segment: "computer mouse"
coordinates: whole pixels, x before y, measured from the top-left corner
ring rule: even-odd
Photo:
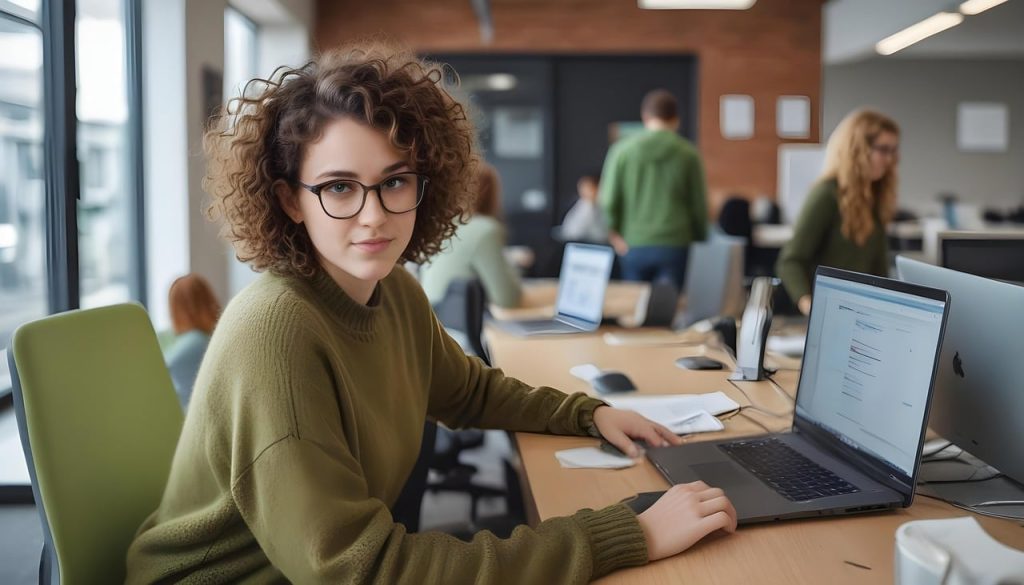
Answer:
[[[637,389],[634,383],[624,374],[620,372],[610,371],[606,371],[591,379],[591,383],[597,392],[601,394],[619,393],[633,391]]]
[[[692,370],[720,370],[724,368],[724,363],[704,356],[690,356],[677,359],[674,363],[680,368]]]

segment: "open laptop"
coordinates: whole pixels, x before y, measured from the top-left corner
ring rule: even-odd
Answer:
[[[789,432],[705,442],[648,450],[647,456],[672,484],[701,480],[724,490],[734,505],[741,524],[804,517],[846,514],[911,505],[949,302],[946,291],[820,266],[816,272],[813,300],[792,428]]]
[[[553,319],[495,320],[495,324],[505,330],[518,335],[542,335],[587,332],[596,330],[601,324],[604,301],[614,258],[614,250],[607,246],[571,243],[565,247],[555,308],[556,313]]]

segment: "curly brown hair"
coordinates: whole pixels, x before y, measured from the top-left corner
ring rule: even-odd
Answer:
[[[317,140],[328,121],[349,115],[385,133],[393,147],[407,156],[411,168],[430,177],[429,191],[418,208],[412,237],[400,259],[419,263],[437,253],[472,205],[475,168],[479,162],[472,124],[465,108],[445,88],[446,71],[439,65],[424,61],[406,51],[379,43],[338,49],[323,54],[300,68],[281,67],[268,79],[255,79],[246,84],[241,96],[230,101],[226,113],[215,121],[203,140],[209,164],[204,186],[213,198],[207,211],[210,218],[223,220],[222,235],[233,244],[237,257],[259,271],[268,270],[277,274],[311,277],[318,269],[317,255],[304,225],[293,222],[281,206],[275,191],[284,185],[294,194],[305,146]]]

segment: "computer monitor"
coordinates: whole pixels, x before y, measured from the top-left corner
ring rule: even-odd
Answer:
[[[958,231],[947,231],[939,234],[939,258],[941,266],[954,270],[988,278],[1024,285],[1024,231],[1016,232],[1004,232],[992,231],[980,232]]]
[[[1024,442],[1024,391],[1021,385],[1020,362],[1024,352],[1024,287],[1017,286],[920,262],[899,255],[896,262],[900,278],[905,281],[948,291],[951,298],[947,326],[942,348],[930,416],[930,426],[936,432],[1017,482],[1024,483],[1024,457],[1020,457],[1020,447]]]

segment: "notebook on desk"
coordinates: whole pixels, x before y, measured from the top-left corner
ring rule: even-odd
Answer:
[[[747,438],[713,441],[647,450],[647,456],[671,484],[700,480],[723,489],[735,507],[741,524],[801,517],[843,514],[909,506],[912,501],[949,299],[945,291],[828,268],[817,269],[812,307],[797,394],[793,425],[789,432]]]
[[[608,246],[571,243],[566,245],[559,280],[554,319],[494,320],[496,326],[511,333],[526,336],[588,332],[596,330],[601,325],[605,294],[608,286],[615,252]]]

